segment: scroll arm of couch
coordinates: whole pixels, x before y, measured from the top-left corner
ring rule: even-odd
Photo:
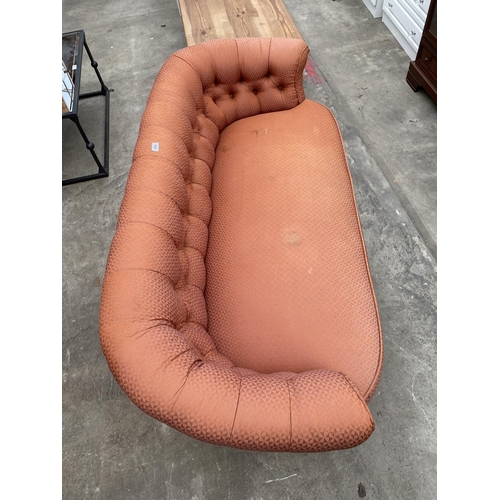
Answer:
[[[135,270],[113,272],[108,276],[103,293],[105,304],[101,311],[100,324],[101,343],[110,369],[120,386],[136,406],[158,420],[194,438],[214,444],[259,451],[317,452],[350,448],[364,442],[374,430],[374,423],[366,403],[353,383],[343,373],[327,370],[314,370],[298,374],[287,372],[264,374],[236,367],[207,342],[197,347],[187,333],[189,321],[180,327],[154,314],[150,314],[142,308],[134,311],[134,294],[119,293],[119,289],[124,290],[124,281],[134,281]],[[107,301],[108,294],[113,296],[113,301]]]

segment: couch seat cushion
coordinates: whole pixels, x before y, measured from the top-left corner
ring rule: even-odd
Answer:
[[[381,366],[381,332],[353,190],[342,141],[336,121],[328,108],[307,99],[293,109],[254,116],[236,121],[222,131],[216,152],[211,195],[213,207],[206,260],[207,278],[205,294],[208,316],[208,331],[218,350],[238,367],[251,369],[261,373],[304,371],[323,368],[343,372],[353,381],[367,400],[371,396],[379,376]]]

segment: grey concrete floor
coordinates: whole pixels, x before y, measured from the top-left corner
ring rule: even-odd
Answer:
[[[139,411],[116,384],[103,357],[98,338],[98,314],[102,278],[142,114],[156,74],[168,55],[186,45],[176,0],[108,0],[62,0],[62,32],[84,29],[93,55],[111,93],[110,140],[110,177],[62,188],[62,288],[63,294],[62,345],[63,499],[219,500],[224,499],[358,499],[358,483],[364,484],[367,499],[434,499],[436,490],[436,107],[424,92],[413,93],[405,81],[409,58],[379,19],[373,19],[360,0],[313,0],[306,2],[283,0],[311,50],[312,65],[304,80],[307,97],[328,105],[339,120],[349,160],[384,333],[385,362],[379,388],[370,405],[377,429],[365,444],[351,450],[318,454],[256,453],[209,445],[180,434]],[[96,170],[77,130],[65,119],[62,129],[63,139],[62,163],[64,179]],[[81,119],[98,152],[103,151],[103,100],[95,98],[81,104]],[[97,83],[91,71],[84,72],[83,91],[95,89]]]

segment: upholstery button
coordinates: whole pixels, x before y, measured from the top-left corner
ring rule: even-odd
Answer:
[[[234,98],[234,94],[231,93],[230,96],[230,98]]]
[[[282,90],[282,86],[279,86],[278,89],[279,90],[281,91]]]
[[[256,89],[254,89],[253,92],[256,96],[258,94],[258,90]]]

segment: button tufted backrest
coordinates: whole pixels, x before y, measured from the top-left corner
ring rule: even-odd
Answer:
[[[211,173],[220,132],[233,121],[256,114],[289,109],[301,103],[305,97],[302,84],[302,73],[308,54],[308,47],[303,41],[294,39],[249,38],[216,40],[180,50],[167,59],[160,71],[150,94],[141,124],[114,240],[109,255],[107,273],[133,268],[141,268],[168,277],[167,307],[160,314],[172,327],[186,335],[200,352],[204,354],[215,348],[207,332],[207,314],[203,293],[205,286],[205,257],[211,213]]]
[[[236,120],[257,114],[289,109],[301,103],[305,97],[302,84],[302,73],[308,54],[308,48],[304,41],[274,38],[238,39],[217,40],[193,46],[175,53],[175,58],[183,61],[192,68],[194,78],[199,77],[203,90],[206,116],[216,124],[219,131]]]

